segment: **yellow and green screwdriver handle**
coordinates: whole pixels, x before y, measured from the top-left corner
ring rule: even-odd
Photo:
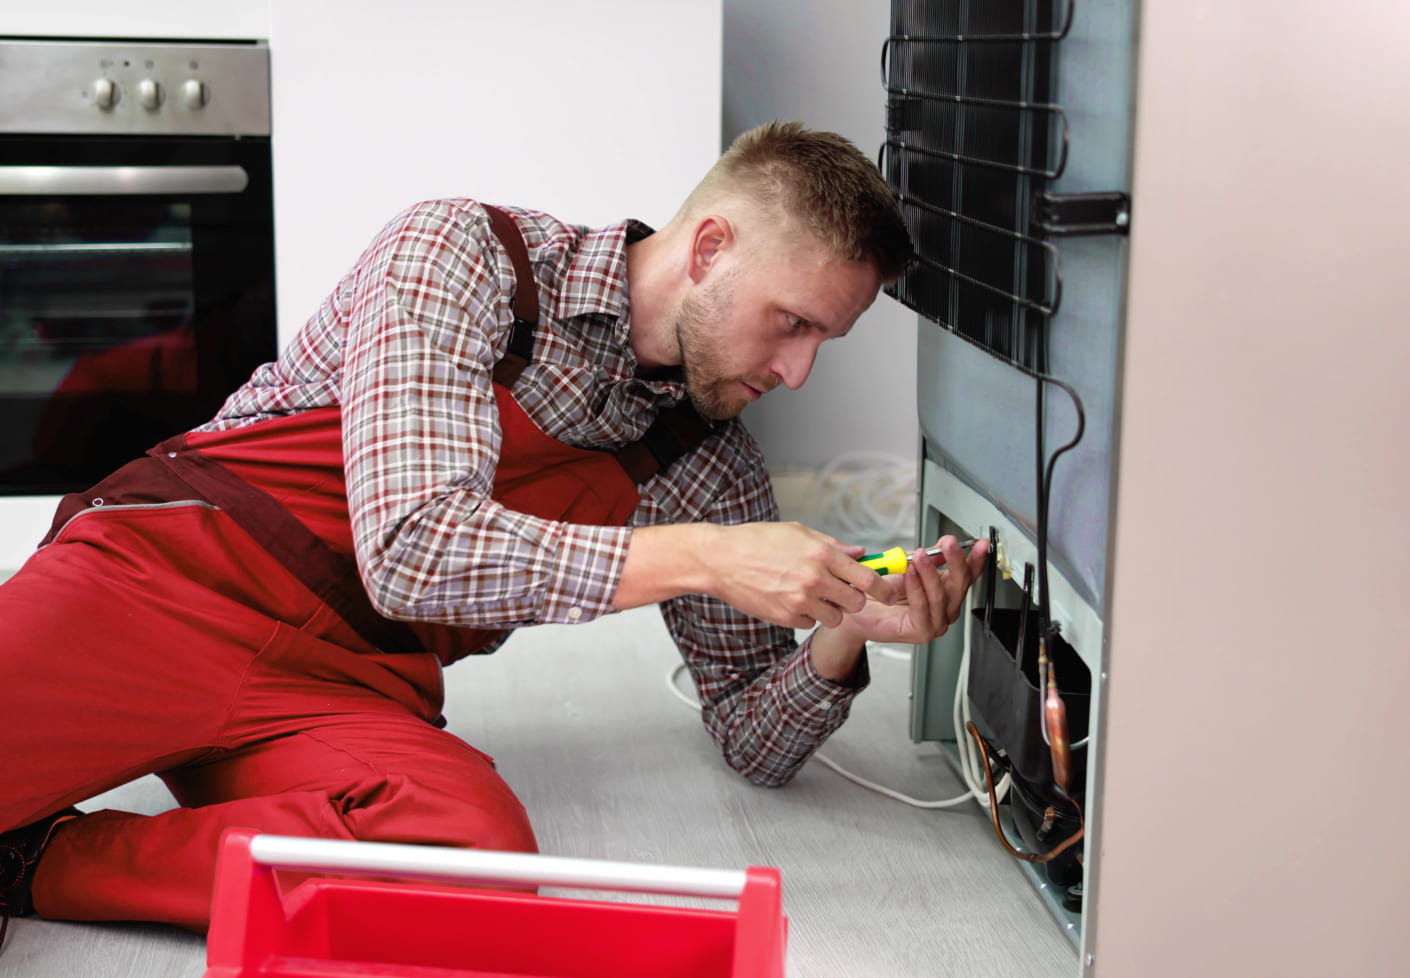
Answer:
[[[909,554],[904,548],[895,547],[880,553],[865,555],[858,558],[858,562],[873,569],[880,575],[898,575],[906,572],[909,566]],[[943,555],[941,548],[934,547],[926,549],[927,556],[933,557]],[[960,541],[959,546],[963,549],[967,549],[977,542],[976,538]]]

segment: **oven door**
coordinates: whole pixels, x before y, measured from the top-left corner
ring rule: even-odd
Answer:
[[[77,137],[0,136],[0,303],[0,495],[43,495],[84,489],[159,441],[204,422],[257,366],[276,355],[271,157],[268,138]]]

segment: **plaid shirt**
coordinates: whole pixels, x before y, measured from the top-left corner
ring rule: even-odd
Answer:
[[[514,269],[478,203],[458,198],[420,203],[389,222],[276,362],[263,365],[205,428],[223,429],[317,407],[341,405],[349,506],[358,561],[373,605],[392,618],[487,628],[586,621],[610,612],[634,526],[701,521],[729,524],[779,518],[759,447],[737,420],[719,423],[706,442],[642,486],[640,502],[626,527],[575,526],[510,511],[490,498],[501,443],[490,373],[507,348]],[[660,410],[687,396],[678,371],[661,378],[639,378],[631,342],[625,247],[651,230],[630,220],[597,230],[564,224],[540,212],[506,207],[526,238],[541,308],[532,361],[514,386],[515,399],[540,429],[563,444],[609,450],[639,440]],[[816,673],[807,644],[798,647],[791,631],[746,616],[715,598],[693,593],[661,604],[662,614],[696,683],[704,721],[732,767],[756,783],[783,784],[847,717],[852,699],[868,680],[865,656],[850,684],[835,684]]]

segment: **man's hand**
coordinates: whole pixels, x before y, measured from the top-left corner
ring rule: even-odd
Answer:
[[[735,525],[699,523],[650,526],[635,529],[613,606],[619,611],[689,593],[707,593],[754,617],[789,628],[812,628],[815,624],[840,625],[846,614],[860,612],[872,602],[882,605],[893,600],[894,589],[887,579],[855,561],[863,554],[863,547],[844,545],[831,536],[795,523],[760,522]]]
[[[846,679],[854,669],[865,641],[912,644],[924,644],[944,634],[962,613],[966,593],[982,570],[989,548],[988,540],[978,540],[967,557],[954,536],[943,536],[937,543],[945,557],[943,570],[921,549],[911,555],[910,566],[904,575],[883,578],[890,591],[890,600],[868,600],[863,608],[847,615],[839,624],[820,631],[813,639],[812,651],[815,666],[823,676],[836,680]]]
[[[864,553],[861,547],[842,544],[835,538],[797,523],[758,523],[714,527],[708,554],[714,579],[706,591],[748,615],[790,628],[811,628],[816,624],[839,626],[847,614],[863,612],[870,603],[884,606],[894,599],[895,590],[885,578],[855,561]]]

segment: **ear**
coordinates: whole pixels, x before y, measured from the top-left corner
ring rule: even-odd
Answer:
[[[693,283],[699,284],[718,261],[723,252],[732,244],[734,237],[732,226],[727,219],[719,215],[707,215],[696,224],[692,237],[688,265],[688,273]]]

